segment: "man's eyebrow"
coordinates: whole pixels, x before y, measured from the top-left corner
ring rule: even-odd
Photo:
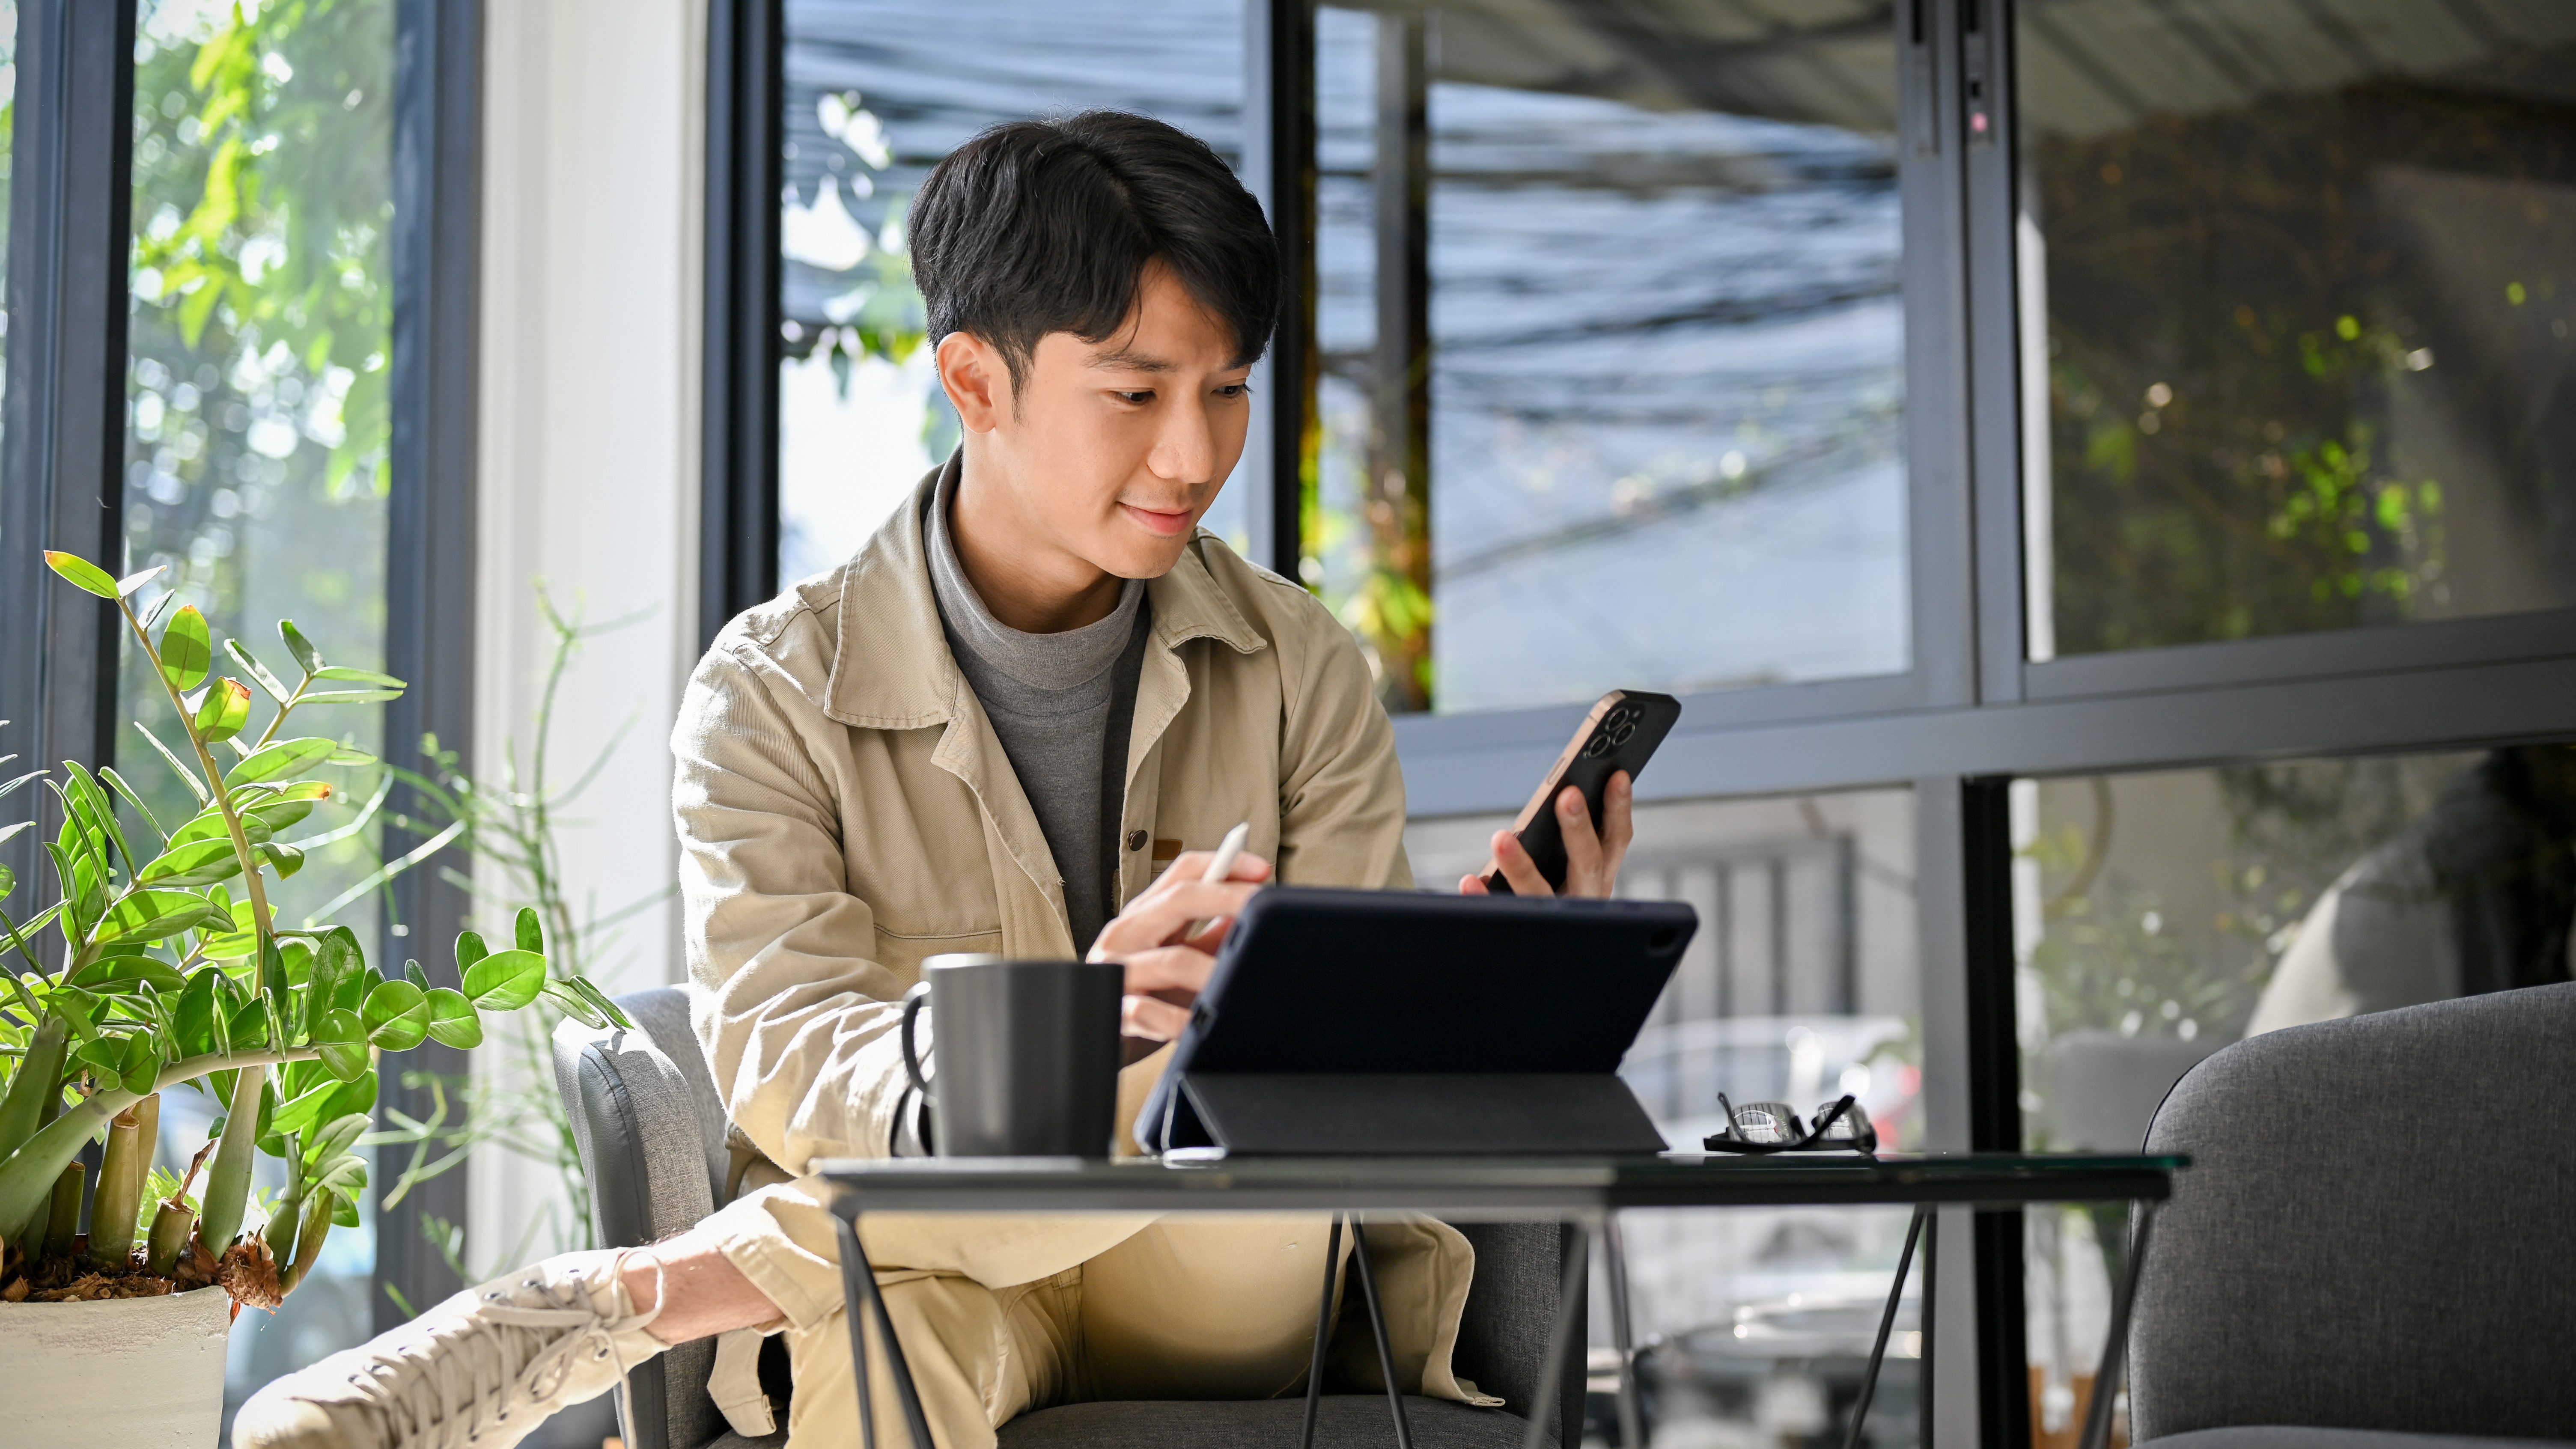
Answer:
[[[1122,348],[1114,348],[1095,352],[1086,360],[1086,366],[1096,369],[1165,373],[1177,371],[1176,365],[1169,361]]]

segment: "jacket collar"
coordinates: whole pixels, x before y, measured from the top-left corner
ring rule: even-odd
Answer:
[[[962,451],[922,479],[909,497],[841,570],[835,653],[825,693],[825,713],[845,724],[882,729],[915,729],[948,722],[958,716],[966,683],[947,645],[927,566],[926,512],[944,473],[961,467]],[[1214,638],[1247,655],[1268,644],[1211,576],[1200,552],[1215,536],[1202,529],[1171,570],[1147,582],[1154,642],[1167,652],[1194,638]]]

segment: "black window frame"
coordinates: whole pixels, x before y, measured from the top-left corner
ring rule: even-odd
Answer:
[[[13,325],[0,453],[0,619],[0,718],[21,722],[0,743],[26,769],[70,759],[93,767],[114,758],[119,634],[110,604],[73,596],[43,564],[38,547],[64,547],[113,565],[123,551],[135,10],[134,0],[20,0],[7,283]],[[481,194],[482,0],[396,0],[392,378],[386,665],[412,687],[387,710],[387,751],[397,764],[416,764],[397,743],[435,732],[443,746],[470,758],[474,715],[473,654]],[[424,1236],[423,1218],[466,1219],[467,1168],[422,1185],[390,1212],[381,1202],[400,1165],[391,1146],[378,1161],[374,1327],[380,1331],[408,1318],[386,1287],[421,1306],[461,1287]],[[453,956],[439,948],[467,918],[468,896],[433,868],[397,876],[377,964],[420,956],[433,980],[455,985]],[[38,840],[61,824],[50,791],[26,788],[0,804],[0,823],[39,822],[6,849],[27,894],[40,883]],[[463,1054],[430,1044],[410,1068],[461,1076]],[[381,1102],[426,1118],[429,1093],[386,1082]]]
[[[1694,695],[1640,790],[1645,799],[1745,797],[1903,785],[1916,799],[1928,1137],[1941,1149],[2010,1149],[2020,1135],[2006,786],[2014,779],[2197,767],[2291,758],[2477,749],[2576,737],[2576,608],[2029,661],[2026,646],[2014,51],[2017,0],[1892,0],[1887,19],[1898,62],[1907,342],[1906,410],[1913,649],[1905,674]],[[784,42],[781,0],[712,0],[710,20],[706,459],[702,586],[706,632],[776,589],[777,66]],[[1930,1370],[1926,1440],[2028,1445],[2019,1213],[1945,1214],[1958,1228],[1938,1249],[1950,1286],[1926,1315],[1959,1327],[1973,1311],[1975,1356]],[[1294,278],[1312,279],[1314,0],[1247,0],[1246,180],[1270,209]],[[1396,719],[1414,817],[1513,811],[1583,712],[1581,704]],[[1296,578],[1298,500],[1271,480],[1297,477],[1305,389],[1283,381],[1264,390],[1269,411],[1233,487],[1247,492],[1257,561]],[[1267,366],[1289,380],[1311,365],[1310,314],[1292,304]]]

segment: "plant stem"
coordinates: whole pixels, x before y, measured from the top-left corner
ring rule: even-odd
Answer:
[[[317,1186],[304,1204],[300,1227],[293,1245],[293,1260],[282,1270],[280,1278],[281,1292],[292,1292],[311,1269],[330,1230],[336,1205],[334,1191]]]
[[[154,677],[161,682],[206,777],[215,804],[223,816],[238,860],[241,864],[246,891],[253,906],[253,928],[263,941],[273,936],[273,918],[265,894],[261,862],[249,842],[239,815],[208,745],[175,684],[162,669],[157,650],[128,602],[120,597],[118,607],[150,663]]]
[[[124,1269],[129,1263],[136,1232],[148,1161],[141,1147],[142,1128],[139,1103],[112,1119],[93,1203],[86,1257],[91,1264],[102,1269]]]
[[[253,1066],[240,1069],[225,1125],[208,1178],[199,1225],[199,1238],[209,1252],[220,1256],[238,1233],[248,1203],[259,1112],[266,1075],[265,1067]]]
[[[181,1201],[166,1199],[160,1203],[147,1240],[146,1272],[158,1276],[171,1276],[187,1243],[197,1215]]]
[[[4,1161],[44,1123],[43,1107],[49,1094],[59,1104],[62,1073],[69,1046],[69,1025],[59,1014],[49,1011],[41,1017],[5,1098],[0,1098],[0,1161]]]
[[[80,1207],[87,1183],[87,1165],[76,1159],[66,1167],[54,1187],[42,1242],[42,1257],[59,1257],[71,1254],[77,1232]],[[41,1255],[29,1254],[32,1259]]]

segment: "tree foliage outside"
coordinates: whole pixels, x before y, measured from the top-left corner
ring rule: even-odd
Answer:
[[[137,17],[125,527],[128,567],[166,566],[170,584],[221,632],[245,636],[280,615],[308,621],[317,648],[371,668],[382,665],[390,407],[393,0],[146,1]],[[375,831],[335,841],[283,895],[281,906],[298,919],[377,867]],[[175,722],[138,650],[126,649],[120,705],[166,737]],[[166,816],[181,805],[173,782],[129,732],[118,755],[154,810]],[[387,751],[373,714],[342,723],[349,743],[376,755]],[[379,797],[382,777],[357,779],[326,809],[356,811]],[[361,896],[349,920],[365,931],[375,904]]]
[[[2217,114],[2157,116],[2107,136],[2041,138],[2031,156],[2046,244],[2055,646],[2064,655],[2567,605],[2576,596],[2576,460],[2567,333],[2576,309],[2576,212],[2562,198],[2576,175],[2576,113],[2559,106],[2392,81],[2267,99]]]

